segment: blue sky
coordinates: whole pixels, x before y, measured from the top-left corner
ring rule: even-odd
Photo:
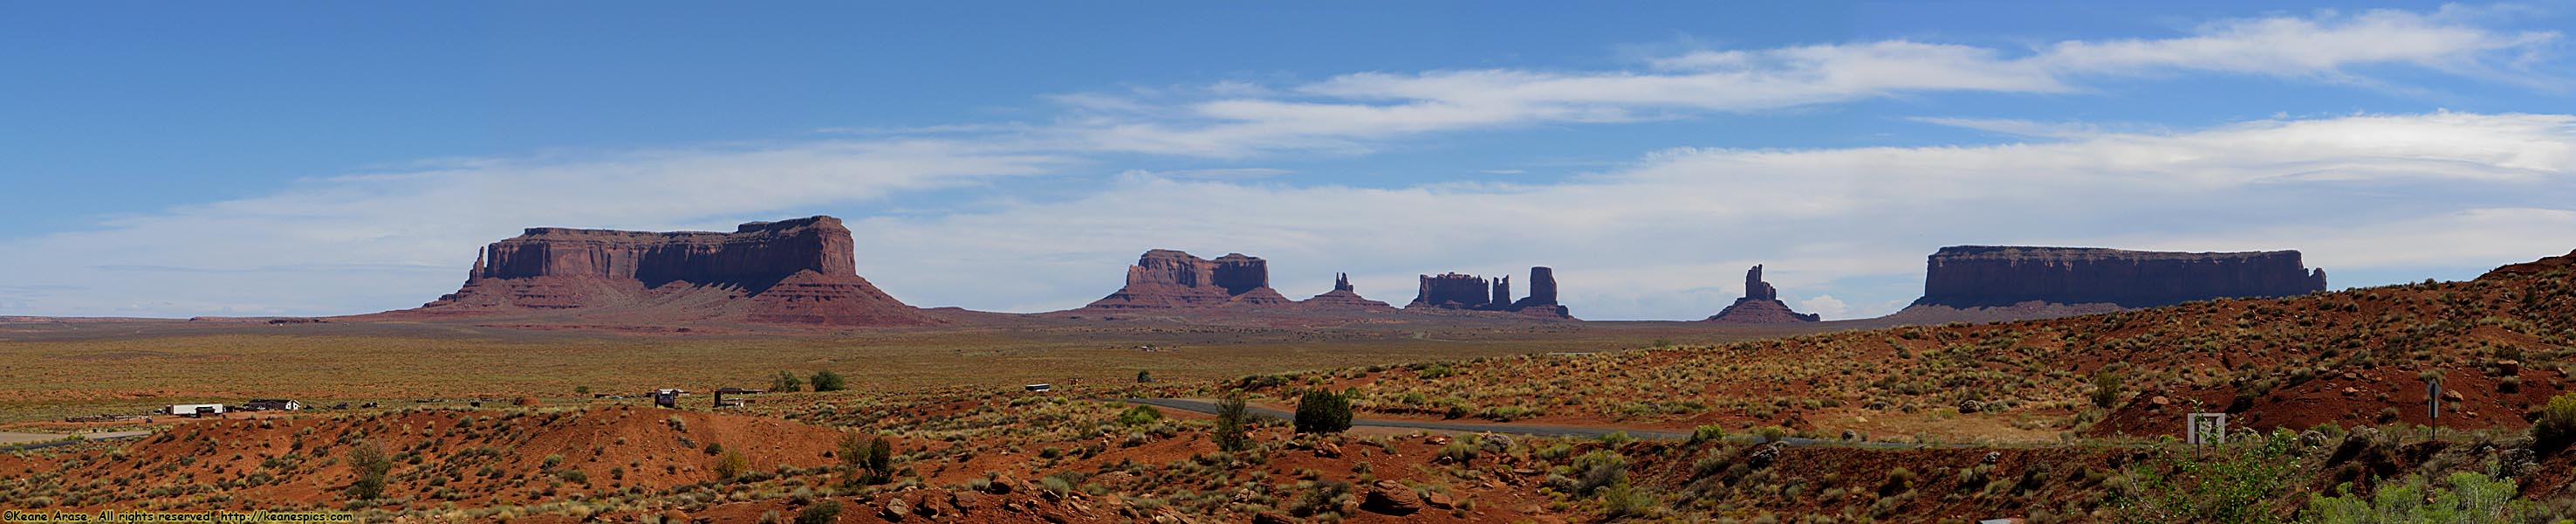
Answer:
[[[1841,319],[1889,313],[1919,292],[1922,256],[1945,244],[2017,243],[2189,250],[2301,249],[2340,286],[2470,277],[2493,265],[2576,249],[2576,117],[2567,39],[2576,4],[2125,3],[1937,2],[1577,6],[1488,2],[1102,8],[1088,4],[778,5],[755,11],[700,3],[470,3],[0,4],[0,262],[0,314],[138,316],[345,314],[408,307],[456,287],[475,247],[531,226],[727,229],[734,222],[831,213],[857,228],[862,273],[912,304],[1033,312],[1077,306],[1116,288],[1121,266],[1149,247],[1268,257],[1283,294],[1311,296],[1345,270],[1371,298],[1406,301],[1413,274],[1555,266],[1578,316],[1609,319],[1699,319],[1732,302],[1743,267],[1762,262],[1791,303]]]

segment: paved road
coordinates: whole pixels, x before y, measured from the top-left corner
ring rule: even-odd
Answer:
[[[37,449],[75,443],[78,441],[60,440],[68,435],[62,434],[34,433],[0,433],[0,448],[11,450]],[[78,435],[89,441],[139,437],[150,434],[150,431],[123,431],[117,432],[83,433]]]
[[[1353,418],[1353,426],[1418,429],[1466,432],[1485,432],[1555,437],[1598,438],[1614,432],[1624,432],[1630,437],[1648,440],[1687,440],[1691,434],[1645,429],[1576,427],[1513,423],[1468,423],[1390,419]],[[1918,444],[1879,442],[1861,442],[1793,437],[1785,437],[1782,442],[1792,446],[1843,446],[1881,448],[1901,448],[1922,447]],[[1215,413],[1214,402],[1194,399],[1143,399],[1129,398],[1116,401],[1178,409],[1202,413]],[[1250,415],[1283,420],[1293,420],[1293,414],[1280,410],[1251,406],[1246,408]],[[1730,439],[1753,442],[1753,436],[1735,435]]]
[[[1646,430],[1611,428],[1593,428],[1507,423],[1466,423],[1429,421],[1353,418],[1353,426],[1419,429],[1466,432],[1486,432],[1556,437],[1598,438],[1613,432],[1624,431],[1631,437],[1642,439],[1685,440],[1690,434]],[[1118,399],[1123,402],[1171,408],[1203,413],[1215,413],[1214,402],[1191,399]],[[1293,420],[1293,415],[1285,411],[1254,406],[1246,408],[1251,415],[1282,420]]]

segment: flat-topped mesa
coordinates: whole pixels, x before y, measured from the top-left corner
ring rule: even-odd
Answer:
[[[1820,315],[1814,314],[1798,313],[1777,298],[1777,289],[1762,279],[1762,265],[1755,265],[1747,272],[1744,296],[1718,314],[1707,318],[1705,322],[1730,323],[1788,323],[1820,321]]]
[[[2325,271],[2305,269],[2298,251],[2228,252],[2154,252],[2093,248],[1998,246],[1947,246],[1929,257],[1924,295],[1915,305],[1961,308],[2010,306],[2030,302],[2058,304],[2111,304],[2126,308],[2154,307],[2207,299],[2296,296],[2326,289]]]
[[[1512,300],[1508,275],[1491,279],[1452,272],[1439,275],[1421,275],[1416,299],[1407,305],[1406,309],[1425,308],[1464,310],[1520,312],[1548,316],[1570,318],[1569,310],[1555,302],[1556,285],[1551,268],[1532,267],[1533,296],[1519,301]]]
[[[1491,290],[1487,278],[1451,272],[1438,275],[1421,275],[1416,299],[1408,304],[1406,308],[1433,307],[1451,309],[1477,309],[1490,306],[1492,299]]]
[[[1220,257],[1213,261],[1199,258],[1182,251],[1155,249],[1147,252],[1128,270],[1126,285],[1116,292],[1089,304],[1086,308],[1111,309],[1161,309],[1240,305],[1276,305],[1293,303],[1269,287],[1265,260],[1236,253]]]
[[[1351,309],[1374,310],[1394,310],[1393,306],[1381,301],[1369,300],[1357,294],[1353,285],[1349,281],[1347,274],[1337,273],[1335,283],[1332,290],[1299,302],[1299,305],[1315,309]]]
[[[638,280],[653,288],[669,282],[737,285],[759,289],[802,271],[813,271],[826,276],[856,276],[851,235],[838,218],[819,216],[785,221],[745,223],[732,233],[698,232],[647,232],[539,227],[525,229],[523,235],[491,244],[478,256],[479,270],[472,278],[595,277]]]
[[[690,320],[738,320],[773,323],[847,325],[918,325],[938,322],[889,296],[856,274],[852,235],[839,219],[825,215],[784,221],[745,223],[732,232],[649,232],[541,227],[525,229],[522,235],[490,244],[482,249],[464,287],[418,309],[398,313],[446,316],[568,309],[589,323],[655,323]]]

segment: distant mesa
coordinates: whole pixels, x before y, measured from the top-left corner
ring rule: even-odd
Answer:
[[[2006,246],[1956,246],[1943,248],[1928,258],[1924,296],[1890,319],[1936,321],[1933,317],[1967,315],[1959,320],[1987,321],[2055,316],[2163,306],[2209,299],[2287,297],[2322,291],[2327,287],[2324,270],[2304,268],[2298,251],[2222,252],[2158,252],[2095,248]],[[1970,314],[1981,310],[2003,316]]]
[[[1513,300],[1509,276],[1488,278],[1451,272],[1439,275],[1420,275],[1417,296],[1405,309],[1436,309],[1513,312],[1571,319],[1568,309],[1557,302],[1557,283],[1550,267],[1532,267],[1530,271],[1531,295],[1518,301]]]
[[[1300,305],[1313,309],[1335,309],[1389,311],[1396,310],[1393,306],[1384,302],[1366,299],[1355,292],[1355,288],[1349,281],[1346,273],[1337,273],[1333,289],[1300,302]]]
[[[855,272],[852,233],[836,217],[816,216],[783,221],[745,223],[732,232],[642,232],[596,229],[528,228],[519,236],[493,243],[482,250],[462,289],[416,309],[386,313],[393,316],[456,316],[556,312],[604,323],[645,323],[733,320],[762,323],[849,326],[926,325],[941,322],[885,294]]]
[[[1295,303],[1268,286],[1266,260],[1237,253],[1224,256],[1212,261],[1174,250],[1155,249],[1147,252],[1128,270],[1125,287],[1087,305],[1085,309],[1163,309],[1208,307],[1230,305],[1265,306],[1289,305]]]
[[[1763,265],[1754,265],[1745,276],[1745,296],[1717,314],[1707,318],[1704,322],[1747,324],[1795,323],[1820,321],[1820,315],[1799,313],[1777,298],[1777,289],[1762,279]]]

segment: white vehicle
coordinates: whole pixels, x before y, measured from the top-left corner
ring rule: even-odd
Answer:
[[[166,410],[168,414],[180,416],[202,417],[208,415],[220,415],[226,412],[226,407],[222,404],[181,404],[169,406]]]

